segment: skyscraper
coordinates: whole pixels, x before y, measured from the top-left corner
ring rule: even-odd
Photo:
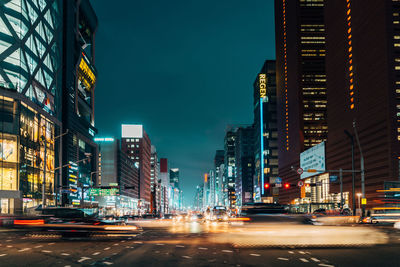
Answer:
[[[279,175],[284,182],[297,183],[299,176],[292,170],[290,166],[299,167],[299,154],[306,149],[326,140],[328,131],[327,119],[327,94],[325,62],[326,51],[325,42],[324,0],[305,1],[299,0],[275,0],[276,53],[277,89],[278,152],[279,164]],[[288,202],[293,195],[299,194],[295,188],[286,191],[281,190],[279,198],[281,202]]]
[[[139,192],[139,196],[145,206],[149,209],[151,198],[151,144],[150,139],[147,134],[143,128],[143,125],[133,124],[123,124],[122,127],[122,140],[121,145],[122,151],[126,153],[136,164],[139,168],[140,173]]]
[[[68,130],[68,134],[64,135],[62,139],[63,147],[62,151],[63,161],[63,165],[78,161],[89,157],[90,161],[82,161],[78,163],[79,175],[79,182],[89,187],[90,179],[97,177],[96,167],[97,165],[97,146],[93,139],[98,130],[95,127],[94,110],[95,90],[97,75],[95,64],[95,35],[98,24],[97,17],[89,1],[89,0],[78,1],[73,0],[71,1],[63,1],[63,68],[63,74],[62,85],[63,89],[62,98],[62,115],[63,133]],[[71,178],[67,169],[63,169],[62,174],[64,187],[75,186],[75,182],[71,182]],[[72,203],[71,197],[64,196],[64,204]]]
[[[236,208],[236,196],[235,192],[236,180],[236,169],[235,154],[236,150],[235,147],[236,133],[237,127],[228,127],[225,137],[224,142],[224,148],[225,156],[224,154],[225,166],[225,171],[226,183],[228,199],[228,204],[230,208]],[[206,198],[206,193],[204,190],[204,198]]]
[[[327,146],[327,165],[329,169],[351,169],[351,140],[344,131],[353,136],[354,140],[355,162],[355,169],[360,170],[360,155],[353,127],[353,121],[357,129],[365,165],[365,190],[368,208],[383,202],[376,190],[397,187],[400,175],[399,169],[400,157],[400,54],[400,1],[377,1],[343,0],[340,1],[327,1],[325,10],[326,20],[327,44],[328,105],[328,122],[329,130]],[[354,208],[356,199],[352,191],[352,174],[344,174],[344,192],[349,192],[349,199],[344,200]],[[355,193],[362,193],[361,182],[361,174],[357,173],[355,179]],[[337,194],[340,190],[338,184],[331,184],[331,192]]]
[[[61,132],[61,108],[62,76],[60,71],[62,64],[61,58],[62,16],[62,1],[55,0],[43,1],[32,1],[13,0],[0,2],[0,139],[1,154],[0,159],[0,213],[16,213],[42,203],[42,191],[47,204],[55,204],[58,191],[59,179],[55,179],[54,171],[60,164],[61,156],[59,155],[60,139],[56,138]]]
[[[228,199],[225,197],[225,193],[224,180],[225,182],[224,173],[224,150],[216,150],[216,153],[214,159],[214,163],[215,183],[215,204],[221,206],[221,205],[225,206],[226,204],[225,200]]]
[[[236,132],[235,147],[236,179],[235,183],[236,205],[240,207],[243,204],[253,201],[253,186],[254,164],[254,129],[251,125],[247,127],[239,127]]]
[[[253,186],[253,197],[255,202],[260,202],[263,196],[265,201],[268,199],[273,202],[273,195],[276,199],[278,188],[274,188],[268,192],[264,192],[264,184],[269,183],[274,184],[275,180],[278,176],[278,137],[277,124],[276,71],[275,60],[266,60],[255,80],[253,85],[254,89],[254,121],[253,125],[254,129],[254,169],[255,167]]]
[[[172,186],[179,189],[180,187],[179,169],[180,168],[171,168],[170,171],[170,182]]]

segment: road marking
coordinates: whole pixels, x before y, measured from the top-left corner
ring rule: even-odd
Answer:
[[[155,251],[155,253],[159,253],[161,251]]]
[[[313,260],[315,262],[320,262],[320,260],[316,258],[311,258],[311,260]]]
[[[91,254],[95,256],[100,254],[100,252],[93,252],[95,253]]]
[[[112,245],[117,246],[120,244],[116,243]]]
[[[294,254],[294,252],[292,251],[288,251],[289,254]]]
[[[111,248],[109,247],[105,248],[103,249],[105,250],[109,250]]]
[[[200,247],[197,249],[202,250],[208,250],[208,248]]]
[[[40,251],[46,253],[51,253],[53,251],[45,250]]]
[[[334,267],[334,265],[331,265],[320,263],[319,266],[328,267]]]
[[[258,257],[262,255],[258,254],[250,254],[250,256],[254,256]]]
[[[304,255],[305,253],[306,252],[300,251],[299,252],[299,253]]]
[[[127,241],[123,240],[120,242],[123,243]]]
[[[48,245],[54,245],[55,243],[53,241],[52,243],[48,243]]]
[[[164,246],[166,244],[164,244],[163,244],[160,243],[155,245],[159,246]]]
[[[63,267],[71,267],[71,265],[66,265]]]
[[[298,258],[303,262],[309,262],[307,259],[303,258]]]
[[[79,259],[78,262],[82,262],[86,260],[90,260],[92,258],[88,257],[81,257],[80,261]]]
[[[0,254],[0,257],[6,256],[8,254]]]
[[[192,257],[188,256],[182,256],[183,258],[190,259]]]
[[[7,245],[7,249],[8,248],[14,247],[11,245]]]
[[[13,240],[6,240],[6,242],[11,242]]]
[[[180,248],[184,248],[186,246],[180,245],[176,245],[176,247]]]
[[[232,253],[234,251],[228,250],[222,250],[222,252],[228,253]]]
[[[62,256],[70,256],[70,254],[68,253],[61,253]]]
[[[39,248],[44,246],[41,245],[37,245],[39,246],[35,246],[34,248]]]
[[[18,252],[22,252],[32,249],[30,248],[25,248],[18,250]]]
[[[114,264],[111,262],[103,262],[103,264],[110,265]]]
[[[140,241],[136,241],[134,243],[138,244],[142,244],[144,243]]]
[[[289,259],[288,258],[284,258],[280,257],[276,259],[280,260],[289,261]]]

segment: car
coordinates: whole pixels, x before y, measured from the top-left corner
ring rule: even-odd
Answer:
[[[229,219],[229,217],[226,208],[223,206],[215,206],[211,211],[210,216],[210,220],[213,221],[228,221]]]
[[[373,208],[371,214],[367,217],[362,220],[362,223],[377,224],[393,224],[399,221],[400,221],[400,207],[375,207],[377,208]]]

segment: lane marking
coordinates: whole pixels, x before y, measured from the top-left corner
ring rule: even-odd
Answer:
[[[166,244],[164,244],[163,244],[160,243],[155,245],[159,246],[164,246]]]
[[[284,258],[280,257],[276,259],[279,259],[277,260],[289,261],[289,259],[288,258]]]
[[[105,250],[109,250],[111,248],[109,247],[105,248],[103,249]]]
[[[299,258],[299,260],[301,260],[303,262],[309,262],[307,259],[303,258]]]
[[[176,245],[176,247],[180,248],[184,248],[186,246],[180,245]]]
[[[11,242],[13,240],[6,240],[6,242]]]
[[[14,246],[10,245],[7,245],[7,248],[12,248]]]
[[[118,246],[120,244],[116,243],[114,244],[112,245],[114,246]]]
[[[53,241],[52,243],[48,243],[48,245],[54,245],[55,243]]]
[[[192,257],[188,256],[182,256],[183,258],[190,259]]]
[[[70,254],[68,253],[61,253],[62,256],[70,256]]]
[[[313,260],[315,262],[320,262],[320,260],[316,258],[313,258],[312,256],[311,260]]]
[[[120,242],[123,243],[127,241],[123,240]]]
[[[52,251],[47,250],[43,250],[40,252],[47,253],[51,253]]]
[[[91,254],[95,256],[100,254],[100,252],[93,252],[95,253]]]
[[[228,253],[232,253],[234,251],[228,250],[222,250],[222,252]]]
[[[0,254],[0,257],[6,256],[8,254]]]
[[[78,261],[79,263],[85,261],[85,260],[89,260],[92,258],[88,257],[81,257],[80,261],[79,259]]]
[[[143,244],[143,242],[139,241],[134,241],[134,243],[139,244]]]
[[[208,250],[208,248],[202,247],[197,248],[200,250]]]
[[[22,252],[32,249],[30,248],[25,248],[18,250],[18,252]]]
[[[289,254],[294,254],[294,252],[292,251],[288,251]]]
[[[103,262],[103,264],[110,265],[114,264],[111,262]]]
[[[306,252],[300,251],[299,252],[299,253],[304,255],[305,253]]]
[[[66,265],[63,267],[71,267],[71,265]]]
[[[331,265],[320,263],[319,266],[328,267],[334,267],[334,265]]]
[[[39,246],[35,246],[34,248],[40,248],[44,246],[41,245],[37,245]]]
[[[255,256],[258,257],[262,255],[258,254],[249,254],[252,256]]]

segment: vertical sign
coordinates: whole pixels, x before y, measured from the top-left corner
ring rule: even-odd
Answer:
[[[264,149],[263,130],[263,125],[264,127],[263,120],[263,100],[265,96],[266,98],[266,74],[260,73],[259,76],[259,83],[260,103],[260,170],[261,186],[261,190],[262,196],[264,193]]]

